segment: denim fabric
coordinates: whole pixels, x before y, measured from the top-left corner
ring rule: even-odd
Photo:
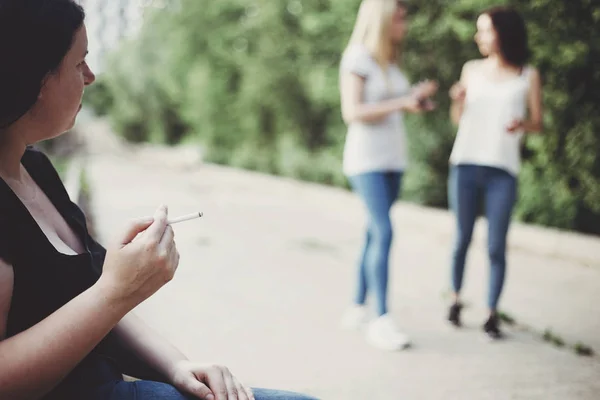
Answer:
[[[373,291],[376,298],[376,308],[379,316],[387,313],[387,293],[389,270],[389,256],[393,233],[389,212],[400,191],[402,176],[402,172],[372,172],[348,177],[353,190],[361,197],[368,214],[368,224],[363,248],[358,267],[358,277],[355,298],[355,303],[360,305],[364,304],[369,291]]]
[[[449,202],[456,218],[456,236],[452,260],[452,280],[454,292],[459,293],[462,286],[465,266],[465,262],[480,204],[484,200],[486,218],[488,223],[488,253],[490,265],[490,274],[488,294],[488,307],[495,311],[504,285],[506,266],[506,240],[511,218],[512,211],[517,198],[517,179],[505,170],[491,167],[472,165],[458,165],[451,168],[449,179]]]

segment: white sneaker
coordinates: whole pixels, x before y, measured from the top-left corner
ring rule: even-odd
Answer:
[[[408,336],[398,330],[390,316],[385,314],[370,323],[367,330],[367,342],[373,346],[382,350],[393,351],[404,349],[410,345],[410,341]]]
[[[367,317],[367,310],[365,306],[361,305],[351,305],[345,312],[343,316],[341,321],[341,325],[342,329],[349,330],[358,330],[366,323]]]

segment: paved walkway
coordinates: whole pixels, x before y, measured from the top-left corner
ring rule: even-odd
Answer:
[[[391,262],[391,308],[396,319],[414,340],[414,348],[401,353],[385,353],[368,347],[360,334],[339,331],[338,320],[351,295],[355,261],[361,244],[364,215],[359,201],[346,191],[209,165],[193,166],[194,153],[152,148],[126,149],[109,135],[104,124],[80,126],[86,133],[90,154],[87,170],[93,192],[92,205],[100,240],[107,240],[129,218],[151,214],[160,203],[169,204],[171,216],[203,210],[204,218],[176,225],[176,236],[181,255],[180,269],[172,282],[138,308],[138,313],[196,360],[225,363],[247,384],[291,389],[310,393],[326,400],[414,400],[491,399],[590,400],[600,398],[600,359],[576,356],[570,348],[557,349],[539,338],[547,327],[570,343],[580,341],[600,351],[600,316],[597,298],[600,292],[600,240],[518,226],[512,232],[508,279],[501,306],[530,330],[510,328],[510,339],[499,343],[486,342],[478,329],[484,318],[487,266],[483,243],[479,238],[470,254],[465,296],[471,305],[465,312],[466,329],[454,331],[444,323],[452,220],[448,214],[400,203],[392,210],[396,233]],[[485,227],[477,226],[480,238]],[[570,248],[558,245],[568,241]]]

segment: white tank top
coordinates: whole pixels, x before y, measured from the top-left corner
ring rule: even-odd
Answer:
[[[479,74],[467,78],[466,84],[467,88],[464,108],[460,121],[457,135],[450,158],[450,163],[454,165],[471,164],[500,168],[516,176],[520,169],[520,143],[523,135],[523,131],[508,132],[506,127],[515,119],[525,119],[527,112],[527,102],[529,87],[529,77],[530,69],[525,67],[520,76],[501,82],[496,82],[488,80]]]

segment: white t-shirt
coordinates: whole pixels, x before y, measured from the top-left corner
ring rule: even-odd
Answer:
[[[501,82],[490,81],[478,73],[467,76],[465,105],[460,121],[457,135],[450,158],[451,165],[470,164],[494,167],[502,169],[516,176],[520,169],[520,144],[523,132],[508,132],[506,128],[514,119],[524,119],[527,111],[527,99],[530,83],[530,68],[525,68],[520,76]]]
[[[380,171],[401,171],[406,168],[408,163],[406,137],[402,112],[398,111],[390,114],[382,120],[375,122],[362,122],[356,121],[349,124],[343,154],[343,173],[348,176],[369,172]],[[409,81],[395,64],[390,65],[387,72],[387,80],[383,71],[367,49],[360,45],[352,45],[347,49],[342,58],[339,72],[352,72],[365,78],[364,94],[363,102],[368,103],[374,103],[408,94],[410,87]]]

